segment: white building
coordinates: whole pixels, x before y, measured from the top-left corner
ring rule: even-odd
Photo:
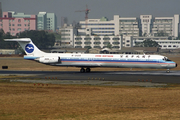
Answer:
[[[178,37],[179,29],[179,15],[175,14],[177,15],[174,15],[174,17],[154,17],[153,19],[152,15],[140,15],[141,25],[142,35],[151,36],[158,36],[159,33],[164,33],[164,36],[169,36]]]
[[[179,49],[180,47],[180,40],[153,40],[155,41],[161,46],[158,46],[162,49]],[[142,40],[134,40],[133,43],[134,46],[136,44],[134,43],[142,42]]]
[[[123,42],[122,40],[123,44],[122,42],[123,45],[121,46],[126,47],[133,47],[133,37],[131,36],[123,36]]]
[[[114,20],[108,21],[108,19],[104,17],[100,18],[102,19],[88,19],[86,24],[86,21],[80,21],[79,23],[81,27],[81,29],[78,29],[78,34],[81,35],[88,35],[88,31],[91,32],[92,35],[102,35],[100,36],[107,35],[114,35],[115,27]]]
[[[86,21],[80,21],[79,23],[81,27],[81,29],[78,29],[79,36],[80,35],[87,35],[88,31],[91,31],[91,35],[102,35],[100,36],[107,35],[117,35],[134,36],[139,36],[139,30],[138,19],[134,17],[128,18],[122,18],[118,16],[120,15],[114,15],[114,20],[110,20],[110,22],[107,18],[103,17],[100,19],[88,19],[87,24]]]
[[[139,36],[140,34],[139,26],[139,22],[138,18],[134,17],[126,18],[120,17],[117,15],[114,16],[114,21],[118,22],[116,23],[115,24],[116,28],[115,31],[115,35],[116,35],[120,34],[118,35],[133,36]]]
[[[80,21],[81,29],[78,30],[79,34],[82,35],[86,35],[87,31],[91,31],[92,35],[116,35],[135,36],[135,37],[142,36],[158,36],[158,34],[163,32],[165,36],[167,36],[178,37],[179,29],[179,14],[178,16],[177,14],[172,17],[154,17],[151,15],[140,15],[140,18],[134,17],[121,17],[118,15],[114,15],[114,19],[112,20],[108,20],[108,19],[104,17],[100,19],[88,19],[88,21]]]
[[[77,29],[73,28],[73,26],[72,25],[68,26],[65,24],[61,29],[60,27],[59,31],[61,34],[61,41],[56,41],[56,46],[60,46],[59,45],[62,47],[74,47],[74,35],[77,35]]]
[[[114,49],[121,50],[122,46],[122,37],[120,36],[75,36],[74,41],[74,47],[77,48],[105,48],[109,45]]]
[[[146,39],[155,40],[168,40],[168,37],[157,37],[149,36],[151,37],[147,36],[143,36],[139,37],[133,37],[133,40],[148,40]]]
[[[161,40],[157,41],[157,40],[155,41],[159,43],[157,44],[159,44],[161,49],[176,49],[180,48],[180,40]]]
[[[152,25],[153,27],[152,22],[152,15],[140,15],[141,24],[142,36],[147,35],[145,36],[149,36],[151,34],[152,30]]]

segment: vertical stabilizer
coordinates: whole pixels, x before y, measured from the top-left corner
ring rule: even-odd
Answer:
[[[27,55],[28,56],[40,57],[41,56],[45,53],[43,52],[36,47],[30,38],[17,38],[15,39],[5,39],[5,41],[17,41],[20,45]]]

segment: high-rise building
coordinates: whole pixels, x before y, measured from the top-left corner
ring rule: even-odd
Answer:
[[[174,15],[174,17],[154,17],[153,19],[152,15],[141,15],[140,17],[141,21],[141,25],[142,35],[153,36],[157,37],[158,36],[169,36],[178,37],[179,29],[179,15],[175,14],[177,15]]]
[[[45,12],[39,12],[39,14],[37,16],[37,30],[46,30],[47,26],[46,28],[47,24],[46,21],[47,23],[47,13]]]
[[[138,36],[140,35],[139,24],[139,19],[135,17],[126,17],[128,18],[124,17],[120,17],[114,16],[115,21],[119,21],[116,23],[115,24],[116,27],[115,32],[117,34],[127,36]],[[119,20],[116,20],[117,19]]]
[[[134,17],[128,18],[123,18],[118,16],[120,15],[114,15],[114,20],[110,20],[110,21],[105,17],[100,18],[102,19],[88,19],[88,20],[87,24],[86,21],[81,21],[79,22],[81,27],[81,29],[78,29],[79,35],[87,34],[87,30],[91,30],[91,34],[94,35],[118,35],[135,36],[139,36],[140,32],[139,31],[139,19]]]
[[[141,28],[142,34],[141,32],[142,36],[147,36],[151,34],[152,32],[153,23],[152,22],[152,15],[140,15],[141,24]]]
[[[106,17],[102,17],[101,19],[88,19],[86,23],[86,21],[80,21],[79,23],[81,27],[82,28],[78,29],[79,35],[85,35],[91,33],[89,34],[96,35],[114,35],[115,26],[114,21],[114,20],[109,21]]]
[[[59,29],[59,31],[61,34],[61,40],[60,45],[63,47],[73,47],[74,45],[74,35],[77,35],[77,29],[75,29],[72,25],[68,26],[67,27],[67,23],[66,25],[65,23],[63,27]],[[58,40],[57,43],[59,42]]]
[[[47,20],[46,25],[47,23],[47,29],[48,31],[52,31],[55,32],[57,27],[57,18],[55,14],[56,13],[47,13]]]
[[[55,14],[53,13],[39,12],[39,14],[37,16],[37,30],[44,30],[51,31],[55,32],[57,27],[57,18]]]

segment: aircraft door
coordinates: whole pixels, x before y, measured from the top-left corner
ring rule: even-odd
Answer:
[[[61,60],[59,56],[58,59],[58,63],[61,63]]]

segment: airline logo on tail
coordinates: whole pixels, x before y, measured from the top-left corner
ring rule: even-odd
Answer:
[[[34,46],[31,44],[27,44],[25,47],[26,52],[28,53],[32,53],[34,50]]]

